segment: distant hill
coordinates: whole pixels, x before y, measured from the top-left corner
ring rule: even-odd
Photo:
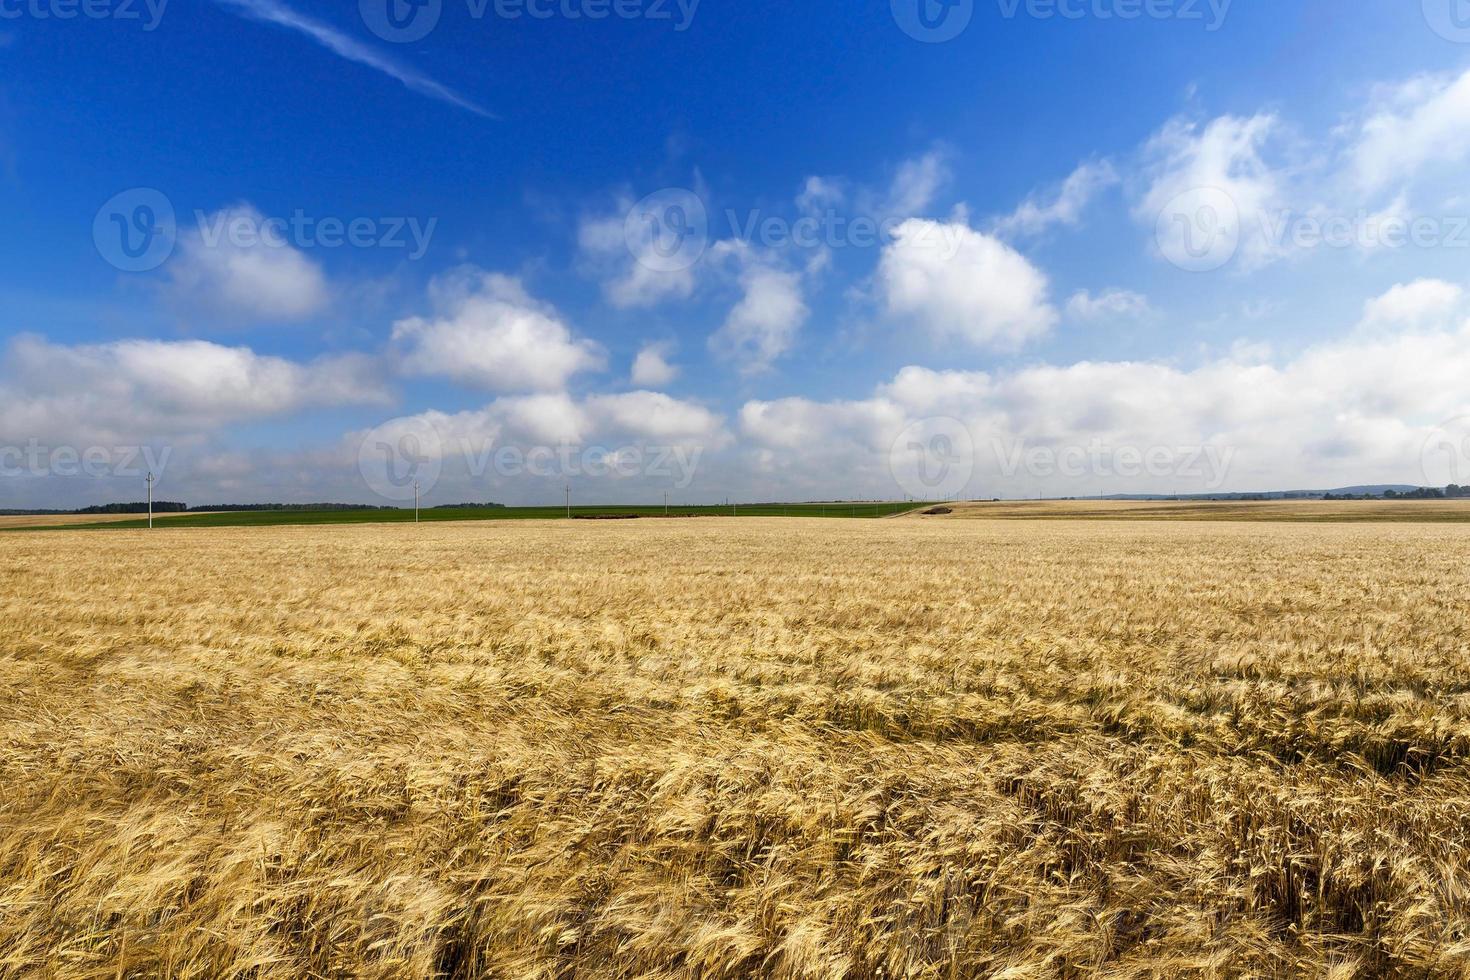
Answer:
[[[1203,494],[1116,494],[1086,499],[1125,501],[1166,501],[1170,500],[1203,501],[1217,500],[1228,501],[1307,499],[1321,499],[1328,496],[1381,496],[1391,491],[1398,494],[1407,494],[1422,489],[1415,485],[1392,484],[1388,485],[1363,485],[1327,490],[1308,490],[1241,492],[1223,492]]]

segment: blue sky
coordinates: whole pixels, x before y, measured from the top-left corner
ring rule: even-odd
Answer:
[[[67,506],[140,496],[139,459],[163,471],[160,495],[190,501],[398,500],[415,476],[435,500],[559,500],[563,485],[602,501],[1020,496],[1470,481],[1465,288],[1470,247],[1470,18],[1456,0],[1360,4],[1203,0],[871,0],[844,4],[709,0],[362,0],[131,0],[0,0],[0,191],[8,221],[0,277],[0,507]],[[121,250],[123,231],[156,249],[134,260]]]

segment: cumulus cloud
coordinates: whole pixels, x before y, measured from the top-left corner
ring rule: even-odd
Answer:
[[[448,456],[460,453],[466,445],[542,446],[612,444],[624,440],[653,443],[697,442],[712,446],[729,440],[722,417],[699,404],[646,390],[577,399],[563,392],[500,397],[481,409],[453,414],[431,411],[395,421],[406,428],[425,421],[439,433],[442,453]]]
[[[813,176],[807,178],[795,202],[800,214],[815,215],[850,207],[854,218],[860,216],[873,222],[924,216],[953,179],[949,152],[939,147],[901,161],[886,186],[857,183],[846,178]]]
[[[1249,272],[1326,247],[1382,255],[1424,235],[1457,236],[1460,205],[1453,196],[1430,215],[1412,201],[1457,192],[1452,183],[1470,157],[1470,70],[1460,74],[1423,75],[1376,89],[1370,100],[1330,134],[1312,140],[1301,136],[1273,112],[1244,116],[1226,115],[1204,122],[1173,119],[1145,144],[1141,157],[1143,191],[1135,202],[1135,218],[1155,235],[1160,255],[1182,266],[1213,270],[1233,259],[1237,271]],[[1420,216],[1433,218],[1427,229],[1415,225]]]
[[[1201,234],[1200,193],[1223,194],[1230,204],[1227,209],[1211,208],[1209,236],[1224,236],[1237,242],[1241,265],[1248,270],[1267,265],[1283,256],[1282,246],[1270,236],[1268,217],[1288,206],[1289,171],[1266,160],[1267,147],[1280,128],[1279,119],[1270,113],[1249,117],[1223,116],[1202,125],[1181,120],[1172,121],[1150,140],[1144,151],[1148,188],[1134,210],[1139,221],[1160,235],[1159,245],[1166,255],[1187,255],[1200,246],[1192,237]]]
[[[608,503],[620,500],[644,502],[670,490],[688,491],[708,453],[727,447],[732,439],[722,417],[702,405],[655,392],[639,391],[577,398],[561,393],[503,396],[476,410],[456,413],[430,411],[389,421],[371,430],[346,434],[338,450],[337,472],[356,467],[363,445],[384,447],[393,461],[393,447],[401,445],[396,463],[405,464],[412,455],[420,472],[398,473],[399,480],[427,476],[427,492],[439,500],[493,499],[505,502],[530,503],[560,500],[565,485],[574,484],[580,499]],[[370,480],[379,472],[375,462],[363,475]]]
[[[1016,496],[1044,491],[1055,495],[1323,488],[1365,482],[1422,482],[1421,452],[1437,424],[1470,413],[1470,401],[1461,376],[1470,358],[1470,329],[1448,312],[1450,292],[1421,285],[1382,297],[1375,307],[1419,314],[1419,326],[1325,343],[1273,363],[1266,353],[1245,348],[1192,368],[1150,361],[1084,362],[1068,365],[1038,365],[1007,372],[964,372],[908,367],[864,400],[821,403],[799,398],[748,403],[740,413],[741,432],[752,455],[773,473],[794,470],[803,481],[838,472],[854,481],[853,493],[895,493],[887,456],[906,426],[935,417],[956,419],[973,437],[974,495]],[[1177,469],[1161,476],[1119,474],[1110,462],[1119,451],[1141,455],[1159,451]],[[1053,463],[1070,450],[1092,468],[1073,474],[1029,470],[1026,461],[1034,449]]]
[[[1384,294],[1365,303],[1363,325],[1373,327],[1400,325],[1415,326],[1437,321],[1442,322],[1462,304],[1464,297],[1463,287],[1439,280],[1423,279],[1411,283],[1397,285]]]
[[[602,368],[604,358],[599,347],[590,341],[577,338],[552,306],[533,299],[516,278],[467,268],[438,280],[431,287],[431,299],[437,314],[430,318],[416,317],[397,322],[392,337],[402,355],[398,366],[407,374],[446,377],[463,384],[492,391],[553,391],[562,389],[575,374]]]
[[[359,355],[328,357],[302,363],[202,341],[133,340],[82,346],[57,345],[35,336],[23,335],[10,342],[0,380],[0,438],[11,443],[33,439],[83,443],[198,437],[230,424],[287,416],[315,406],[382,404],[388,397],[372,359]]]
[[[798,210],[805,214],[817,213],[829,208],[836,208],[846,200],[846,192],[841,182],[835,179],[812,176],[805,181],[803,187],[796,200]]]
[[[167,266],[169,295],[184,308],[217,314],[227,320],[298,320],[323,311],[330,299],[330,290],[321,267],[272,231],[264,215],[252,206],[244,204],[219,211],[202,219],[198,227],[181,234],[177,255]]]
[[[1049,332],[1059,316],[1049,301],[1049,279],[1019,252],[997,238],[975,230],[965,224],[912,219],[896,227],[893,241],[884,248],[875,279],[883,305],[890,317],[911,322],[940,339],[957,339],[979,347],[1012,350]]]
[[[1457,75],[1424,75],[1385,89],[1358,125],[1349,153],[1349,171],[1359,191],[1374,192],[1410,179],[1430,167],[1442,170],[1462,166],[1470,156],[1470,71]]]
[[[774,362],[789,351],[810,312],[804,298],[803,273],[780,267],[775,259],[738,242],[727,242],[716,248],[720,258],[727,258],[736,265],[741,298],[731,310],[720,329],[710,337],[710,347],[716,354],[733,360],[743,373],[752,374],[769,370]]]
[[[936,150],[905,161],[899,167],[892,181],[882,209],[884,215],[905,218],[923,215],[949,181],[951,173],[946,156],[943,152]]]
[[[668,361],[671,345],[663,343],[646,344],[636,356],[632,366],[630,379],[633,385],[641,387],[659,387],[669,384],[678,377],[679,369]]]
[[[620,199],[615,214],[583,218],[579,228],[578,241],[583,258],[601,280],[603,294],[607,301],[619,309],[647,309],[672,300],[688,299],[695,291],[698,262],[687,265],[662,259],[655,252],[656,243],[652,234],[636,238],[630,243],[626,228],[627,215],[635,206],[635,202],[625,197]]]
[[[1095,296],[1087,290],[1078,291],[1067,301],[1066,312],[1072,319],[1083,321],[1094,321],[1110,319],[1137,319],[1149,316],[1153,311],[1147,297],[1132,291],[1114,288],[1105,290]]]
[[[1075,226],[1080,223],[1083,212],[1100,191],[1119,183],[1119,177],[1114,167],[1108,160],[1083,163],[1058,187],[1044,194],[1034,194],[1022,203],[1014,213],[999,220],[995,227],[996,233],[1003,236],[1037,235],[1056,225]]]
[[[723,442],[723,421],[719,415],[694,402],[674,398],[666,394],[648,391],[636,391],[621,394],[589,396],[582,405],[590,428],[601,434],[612,434],[642,439],[679,442],[692,440],[712,443]]]

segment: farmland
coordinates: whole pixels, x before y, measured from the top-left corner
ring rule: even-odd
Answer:
[[[962,512],[944,518],[544,521],[4,534],[0,582],[0,975],[220,977],[617,977],[1470,976],[1470,527],[1458,523],[992,519]]]
[[[1015,501],[973,502],[945,505],[954,512],[944,520],[1074,520],[1097,521],[1194,521],[1315,523],[1470,523],[1470,500],[1294,500],[1278,499],[1259,501],[1240,500],[1126,501]]]
[[[491,521],[546,521],[564,519],[568,513],[566,506],[492,507],[463,506],[421,509],[417,515],[412,508],[383,508],[311,510],[262,510],[178,513],[158,516],[158,526],[179,529],[222,527],[255,527]],[[594,520],[630,518],[755,517],[801,517],[831,519],[869,519],[894,517],[924,506],[905,502],[833,502],[825,503],[780,503],[682,506],[616,505],[572,506],[573,519]],[[147,527],[147,519],[131,515],[64,515],[48,517],[0,517],[0,530],[66,526],[81,529],[137,529]]]

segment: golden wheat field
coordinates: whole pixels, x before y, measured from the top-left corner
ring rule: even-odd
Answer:
[[[118,523],[146,519],[146,515],[132,514],[107,514],[101,515],[63,514],[51,515],[0,515],[0,530],[15,528],[61,527],[78,524],[91,524]],[[155,520],[162,521],[170,517],[183,515],[160,513],[155,515]]]
[[[1470,525],[770,520],[751,519],[6,534],[0,541],[0,975],[22,977],[952,978],[1007,977],[1470,976]]]

